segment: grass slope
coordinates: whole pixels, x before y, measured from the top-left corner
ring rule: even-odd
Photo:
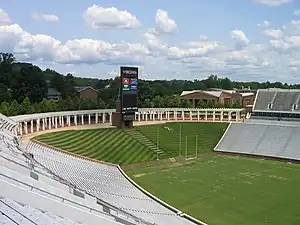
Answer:
[[[231,157],[217,156],[212,154],[210,157],[187,161],[173,164],[149,167],[145,167],[126,170],[127,174],[131,176],[136,182],[166,202],[195,217],[206,222],[210,225],[280,225],[284,224],[295,225],[300,224],[300,206],[299,202],[300,194],[299,190],[300,182],[300,165],[283,163],[283,162],[237,157]]]
[[[155,125],[139,126],[135,128],[139,131],[150,140],[154,143],[158,142],[159,147],[166,153],[166,156],[171,157],[184,156],[187,151],[187,155],[196,155],[196,146],[198,154],[209,152],[213,149],[223,134],[228,125],[227,123],[194,123],[190,122],[180,123],[175,123],[170,123]]]
[[[155,159],[156,155],[145,146],[139,143],[126,133],[116,129],[110,128],[108,129],[100,129],[69,131],[64,131],[45,134],[35,137],[34,139],[55,147],[77,154],[99,160],[105,161],[122,165],[123,164],[127,164],[150,161]]]
[[[123,165],[128,164],[144,162],[155,160],[158,155],[145,144],[124,131],[112,128],[107,129],[77,130],[56,132],[44,134],[36,137],[34,139],[55,147],[81,155],[95,159]],[[159,135],[159,146],[165,153],[164,158],[180,156],[178,154],[185,155],[185,137],[187,137],[187,155],[194,155],[196,152],[196,134],[198,137],[198,145],[197,143],[198,154],[211,151],[222,135],[228,124],[220,123],[190,123],[171,123],[155,125],[139,126],[135,128],[141,133],[155,144],[157,143],[157,130]],[[182,139],[181,150],[179,147],[179,134],[181,128]]]

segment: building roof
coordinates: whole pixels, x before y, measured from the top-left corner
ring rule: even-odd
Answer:
[[[77,92],[81,92],[87,89],[91,89],[97,92],[99,92],[99,91],[90,86],[76,86],[74,87],[76,91]]]
[[[48,88],[47,94],[50,95],[60,95],[62,94],[55,89],[53,88]]]
[[[221,90],[220,88],[220,91],[207,91],[199,90],[187,91],[183,91],[180,96],[182,97],[183,96],[194,93],[198,93],[197,92],[206,94],[216,97],[220,97],[222,93],[222,92],[232,94],[236,91],[232,90]]]

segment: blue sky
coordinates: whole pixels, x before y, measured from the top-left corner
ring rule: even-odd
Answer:
[[[0,50],[13,52],[19,61],[31,62],[45,68],[49,67],[63,73],[71,72],[76,76],[104,78],[117,76],[120,65],[135,65],[140,67],[140,77],[146,79],[202,79],[213,73],[236,80],[246,80],[296,82],[300,82],[300,10],[300,3],[294,0],[213,0],[173,1],[169,0],[159,1],[143,1],[133,0],[129,1],[113,0],[76,1],[64,0],[41,1],[33,0],[27,2],[19,0],[1,2],[0,21]]]

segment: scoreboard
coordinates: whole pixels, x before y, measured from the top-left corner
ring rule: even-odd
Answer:
[[[138,111],[138,68],[136,67],[121,67],[120,70],[120,75],[121,80],[120,85],[121,83],[120,91],[121,89],[121,112],[124,116],[122,117],[125,118],[129,117],[129,115],[134,115],[134,113]]]

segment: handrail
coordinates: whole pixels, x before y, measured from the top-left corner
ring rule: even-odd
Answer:
[[[0,198],[0,202],[1,202],[8,207],[18,214],[20,215],[32,223],[36,225],[39,225],[36,223],[32,220],[26,216],[24,215],[20,212],[14,208],[12,207],[1,199]]]
[[[87,206],[76,202],[71,200],[58,195],[52,193],[39,188],[33,186],[24,182],[11,177],[4,174],[0,172],[0,176],[1,176],[14,181],[31,188],[31,190],[37,190],[41,192],[45,193],[52,196],[52,197],[56,197],[64,201],[66,201],[77,205],[83,207],[87,209],[91,212],[93,212],[91,211],[97,212],[104,215],[111,215],[104,212]]]
[[[33,159],[29,156],[27,152],[24,152],[23,155],[29,160],[33,161],[44,169],[55,177],[57,177],[59,182],[60,182],[72,188],[76,189],[85,193],[93,197],[99,201],[106,206],[107,206],[111,209],[119,213],[121,213],[125,215],[129,218],[131,217],[132,218],[136,221],[142,222],[146,224],[152,225],[152,223],[145,221],[144,220],[125,211],[116,206],[112,205],[112,204],[105,201],[93,195],[93,194],[86,190],[79,188],[75,185],[61,177],[34,159]]]
[[[26,157],[26,159],[30,160],[34,160],[36,163],[36,164],[40,166],[53,176],[52,179],[56,180],[61,183],[70,187],[76,189],[85,193],[92,197],[93,197],[102,204],[117,212],[118,213],[124,214],[129,219],[133,219],[137,222],[139,222],[150,225],[154,225],[153,224],[133,215],[132,214],[125,211],[95,196],[91,193],[90,192],[77,187],[69,182],[65,180],[58,175],[57,175],[50,170],[49,169],[30,157],[31,158],[27,158],[28,153],[25,153]],[[4,158],[6,160],[30,170],[30,168],[23,165],[8,158],[4,156],[0,155],[0,157]],[[40,172],[33,169],[33,171],[45,176],[48,177],[48,175]],[[74,204],[80,205],[83,206],[81,204],[77,203]],[[109,215],[113,216],[115,215],[107,214],[105,215]],[[98,213],[98,209],[93,211],[97,211]],[[24,152],[22,155],[24,156]],[[88,209],[90,209],[89,206]]]
[[[1,214],[17,225],[18,225],[18,223],[5,213],[4,212],[0,210],[0,214]]]

